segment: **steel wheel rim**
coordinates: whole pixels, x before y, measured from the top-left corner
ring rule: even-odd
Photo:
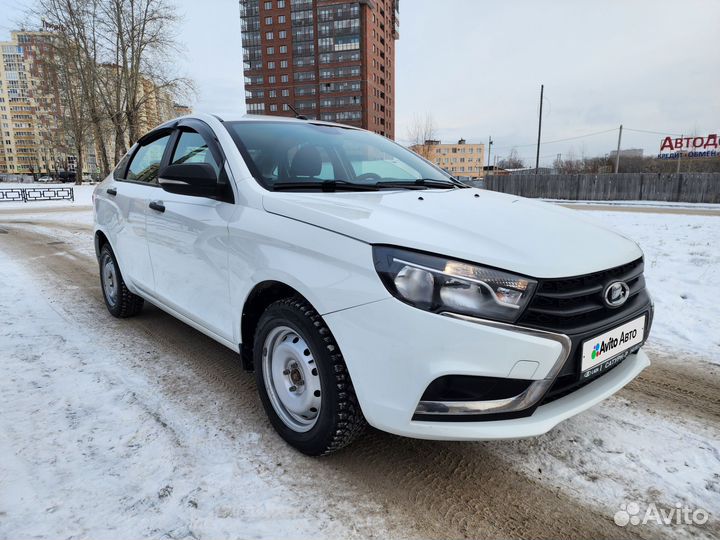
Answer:
[[[274,410],[286,426],[297,432],[308,432],[316,423],[320,412],[322,397],[320,379],[312,352],[300,333],[286,326],[279,326],[269,332],[263,345],[262,358],[263,377],[266,391]]]
[[[101,272],[103,291],[108,302],[113,306],[117,304],[118,284],[118,279],[116,267],[111,257],[106,255],[103,260]]]

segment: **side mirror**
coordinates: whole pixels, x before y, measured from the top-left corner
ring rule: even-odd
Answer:
[[[212,198],[218,196],[218,178],[213,166],[207,163],[183,163],[179,164],[169,165],[159,171],[158,180],[159,185],[166,191],[179,194],[191,196],[206,197]]]

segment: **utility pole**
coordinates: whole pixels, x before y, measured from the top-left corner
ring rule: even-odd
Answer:
[[[539,174],[538,173],[539,167],[539,159],[540,147],[541,135],[542,117],[543,99],[544,89],[544,85],[541,85],[540,102],[539,116],[538,135],[537,147],[536,156],[536,160],[535,175]]]
[[[491,170],[492,172],[491,161],[491,149],[493,142],[491,135],[489,138],[488,147],[488,175],[489,177]]]
[[[620,125],[619,130],[618,142],[617,149],[615,167],[615,174],[619,173],[620,152],[623,127],[624,126]]]
[[[678,174],[680,173],[680,169],[682,152],[682,148],[678,150],[678,156],[676,173]],[[681,138],[684,138],[684,134],[683,134]]]

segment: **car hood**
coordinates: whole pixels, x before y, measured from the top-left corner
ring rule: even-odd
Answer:
[[[372,244],[385,244],[415,249],[488,265],[539,278],[564,277],[582,275],[621,265],[641,257],[642,252],[634,242],[587,219],[577,212],[556,205],[490,191],[469,188],[450,190],[411,190],[370,192],[298,193],[274,192],[264,196],[263,203],[266,211],[320,227]]]

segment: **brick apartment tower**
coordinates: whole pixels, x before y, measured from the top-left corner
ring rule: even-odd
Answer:
[[[395,129],[394,109],[395,83],[394,76],[395,40],[399,38],[399,0],[240,0],[247,113],[292,116],[291,106],[306,117],[358,126],[394,139]]]

